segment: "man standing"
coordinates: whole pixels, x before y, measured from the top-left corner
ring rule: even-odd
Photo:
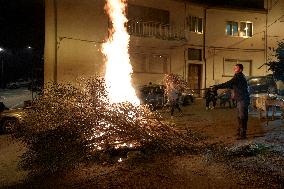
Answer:
[[[246,137],[247,126],[248,116],[248,108],[250,101],[248,90],[247,82],[244,74],[242,73],[243,69],[243,65],[241,64],[237,64],[234,66],[234,70],[235,74],[233,78],[225,83],[213,86],[217,89],[231,88],[233,91],[232,98],[237,101],[238,119],[238,131],[237,136],[238,134],[239,139],[245,139]]]

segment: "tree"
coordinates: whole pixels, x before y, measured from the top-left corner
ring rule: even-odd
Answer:
[[[275,56],[277,57],[277,61],[272,61],[265,64],[270,67],[268,69],[272,71],[274,76],[276,80],[280,80],[284,81],[284,41],[280,42],[279,41],[278,48],[276,50],[276,54]]]

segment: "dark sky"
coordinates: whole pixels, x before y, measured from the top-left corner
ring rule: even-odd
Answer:
[[[0,0],[0,47],[6,50],[0,54],[0,60],[3,64],[2,70],[0,74],[0,82],[2,88],[9,82],[14,81],[20,78],[24,79],[31,78],[39,80],[43,80],[43,64],[44,34],[44,0]],[[27,49],[28,45],[32,47],[32,49]]]
[[[25,47],[29,45],[35,48],[42,48],[43,44],[44,36],[44,5],[43,0],[0,0],[0,45],[4,47],[11,48],[20,48]]]

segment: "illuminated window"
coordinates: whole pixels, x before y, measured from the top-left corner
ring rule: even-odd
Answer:
[[[240,36],[243,37],[252,37],[252,23],[248,22],[240,22]]]
[[[231,21],[227,21],[226,24],[226,35],[231,36],[248,37],[252,37],[252,33],[253,27],[251,22],[243,22],[245,21],[239,22]]]
[[[194,16],[188,16],[186,20],[187,26],[189,30],[190,31],[198,33],[202,33],[203,31],[203,23],[202,18],[201,18]]]

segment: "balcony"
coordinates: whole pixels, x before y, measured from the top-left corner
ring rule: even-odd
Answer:
[[[184,41],[186,40],[184,27],[178,27],[167,24],[165,24],[154,22],[145,22],[134,20],[129,20],[127,25],[128,31],[129,34],[134,36],[141,37],[146,37],[155,38],[163,40],[167,40]]]

